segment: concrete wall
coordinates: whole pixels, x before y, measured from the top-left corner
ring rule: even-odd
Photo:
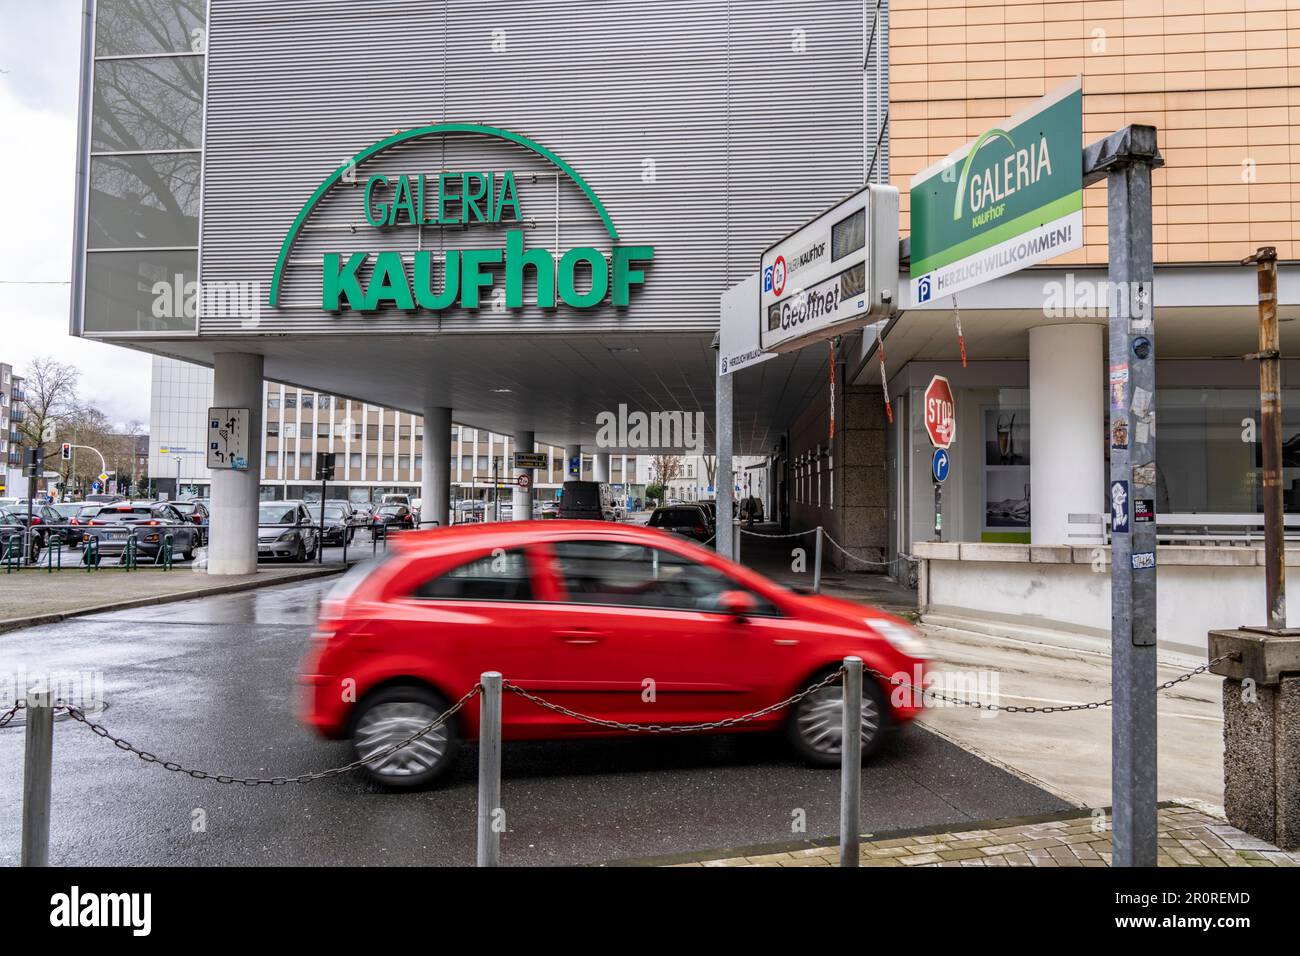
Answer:
[[[925,558],[919,597],[923,614],[930,618],[965,619],[984,628],[1036,628],[1110,640],[1110,553],[1107,547],[1033,547],[1025,545],[961,543],[917,543],[917,554]],[[1265,607],[1263,549],[1242,547],[1161,547],[1158,552],[1157,602],[1158,640],[1163,648],[1204,656],[1208,630],[1263,622]],[[1287,620],[1292,626],[1300,624],[1300,610],[1293,601]],[[1288,552],[1287,566],[1300,567],[1300,550]]]
[[[820,505],[818,500],[816,476],[811,483],[811,493],[805,490],[800,501],[799,481],[792,474],[790,484],[791,532],[822,526],[828,534],[853,554],[873,562],[885,562],[888,548],[888,493],[886,453],[887,425],[879,387],[836,387],[836,436],[829,441],[829,384],[828,380],[811,399],[789,433],[789,450],[792,462],[808,452],[830,449],[830,459],[822,457]],[[828,564],[851,570],[884,570],[878,566],[848,560],[838,549],[828,545],[823,556]]]

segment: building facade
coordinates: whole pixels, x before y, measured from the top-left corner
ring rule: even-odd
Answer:
[[[424,421],[420,416],[280,383],[264,384],[260,495],[264,498],[319,498],[321,485],[314,479],[317,453],[335,454],[335,478],[327,489],[327,497],[374,503],[388,492],[420,497],[423,478]],[[148,465],[155,490],[170,496],[209,495],[212,480],[205,453],[207,409],[213,404],[213,370],[173,359],[154,357]],[[485,500],[498,492],[508,497],[513,484],[510,457],[514,450],[513,438],[453,422],[450,429],[448,472],[452,501]],[[641,474],[649,460],[632,455],[610,455],[607,479],[621,499],[643,497],[646,480]],[[555,499],[569,469],[564,447],[537,442],[531,450],[546,454],[548,467],[531,473],[538,498]],[[593,481],[596,454],[582,456],[581,479]]]
[[[23,475],[23,444],[21,426],[25,419],[23,378],[15,374],[11,365],[0,363],[0,497],[27,497],[27,483]]]

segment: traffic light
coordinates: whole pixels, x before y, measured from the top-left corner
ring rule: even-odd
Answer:
[[[62,460],[70,460],[72,456],[72,443],[64,442],[61,446],[60,456]]]
[[[43,448],[37,447],[28,450],[26,469],[26,477],[39,477],[43,474],[44,468],[44,453]]]

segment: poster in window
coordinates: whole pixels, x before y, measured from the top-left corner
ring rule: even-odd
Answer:
[[[983,531],[988,532],[1027,532],[1030,526],[1030,468],[1029,413],[1027,408],[996,407],[983,409],[984,475]]]

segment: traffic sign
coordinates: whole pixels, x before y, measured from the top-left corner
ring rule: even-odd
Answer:
[[[936,448],[946,449],[955,441],[956,433],[955,402],[947,377],[935,375],[925,390],[924,397],[925,427],[931,441]]]
[[[549,456],[545,453],[533,453],[517,452],[512,455],[512,466],[516,469],[547,469],[549,465]]]
[[[97,480],[101,483],[105,483],[108,481],[108,477],[107,473],[101,472],[99,475]]]
[[[932,459],[932,476],[934,481],[940,483],[946,480],[950,470],[950,459],[949,452],[945,449],[941,448],[937,448],[934,453]]]
[[[516,481],[517,486],[522,489],[527,489],[531,487],[532,479],[530,475],[526,473],[524,473],[517,476]]]

